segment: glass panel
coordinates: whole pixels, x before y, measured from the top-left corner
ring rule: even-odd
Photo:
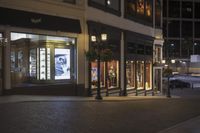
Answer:
[[[137,74],[136,72],[137,80],[137,89],[139,90],[140,89],[144,89],[144,62],[142,61],[137,61]]]
[[[145,7],[146,5],[146,13],[145,13],[147,17],[151,18],[152,14],[152,7],[151,0],[146,0]]]
[[[151,78],[152,77],[151,70],[152,72],[151,67],[151,63],[150,62],[146,62],[146,83],[145,84],[146,90],[151,90],[152,89],[152,85]]]
[[[182,17],[187,18],[192,18],[193,16],[193,2],[182,2]]]
[[[90,0],[93,2],[103,5],[105,5],[105,0]]]
[[[163,0],[163,17],[167,17],[167,0]]]
[[[47,48],[47,80],[50,80],[51,78],[51,70],[50,66],[51,68],[51,62],[50,64],[51,59],[50,61],[50,54],[51,56],[50,52],[50,48]]]
[[[161,27],[161,1],[159,0],[154,1],[156,2],[155,5],[156,6],[155,11],[155,25],[159,27]]]
[[[193,35],[193,22],[187,21],[183,21],[182,24],[182,37],[192,37]]]
[[[45,48],[40,48],[40,80],[46,80],[46,52]]]
[[[2,91],[1,92],[2,84],[2,55],[3,57],[2,52],[2,47],[1,40],[3,36],[2,32],[1,34],[0,32],[0,95]],[[12,68],[11,67],[11,69],[12,69]]]
[[[56,81],[58,79],[70,79],[70,49],[60,49],[56,48],[55,51],[55,77]]]
[[[180,40],[169,40],[168,43],[168,51],[167,52],[169,53],[169,57],[173,58],[177,57],[175,58],[180,57],[180,52],[181,54],[180,47]]]
[[[126,83],[127,81],[126,85],[127,89],[131,89],[135,88],[135,62],[133,61],[127,61],[126,66]]]
[[[137,14],[145,15],[144,14],[144,0],[137,0],[137,7],[136,5],[137,9],[136,12],[137,10]]]
[[[194,27],[195,31],[195,38],[200,38],[200,29],[199,31],[200,27],[200,22],[195,22],[195,29]]]
[[[195,18],[200,18],[200,2],[195,2]]]
[[[117,11],[121,10],[120,9],[120,0],[107,0],[107,5],[108,7],[113,9]]]
[[[176,17],[174,18],[179,17],[180,17],[180,1],[178,1],[170,0],[169,3],[168,12],[169,10],[169,17]]]
[[[127,5],[126,10],[127,14],[132,15],[136,14],[136,1],[127,0]]]
[[[30,82],[31,83],[36,83],[35,80],[52,80],[52,77],[56,79],[56,80],[63,79],[71,79],[71,74],[74,69],[70,69],[75,66],[73,65],[77,61],[74,61],[74,57],[76,56],[75,45],[76,42],[74,38],[63,37],[55,36],[42,35],[23,33],[18,33],[12,32],[11,35],[11,54],[10,58],[11,62],[11,77],[12,85],[15,86],[19,84],[21,84],[25,85]],[[58,66],[59,62],[62,69],[63,69],[62,73],[58,73],[57,69],[59,65]],[[52,55],[54,52],[50,51],[54,51],[55,49],[55,54],[56,55]],[[52,60],[53,56],[56,58]],[[54,65],[51,64],[55,64],[55,69],[54,66]],[[57,47],[59,48],[54,48]]]
[[[108,75],[108,88],[115,88],[119,86],[119,62],[114,60],[112,61],[107,63]]]
[[[92,62],[91,65],[91,88],[97,88],[98,84],[97,85],[98,80],[97,82],[98,78],[98,71],[97,62]],[[105,87],[105,64],[106,63],[102,62],[100,64],[100,72],[101,70],[100,74],[101,72],[100,77],[101,77],[100,82],[101,86],[100,84],[101,87]]]
[[[168,36],[171,37],[180,37],[180,22],[178,21],[168,21],[168,28],[169,26],[168,32]]]
[[[36,70],[37,64],[36,65],[37,61],[36,57],[37,57],[36,53],[36,49],[31,49],[30,51],[29,64],[30,64],[29,67],[29,72],[31,79],[35,79],[36,77],[36,72],[37,68]]]

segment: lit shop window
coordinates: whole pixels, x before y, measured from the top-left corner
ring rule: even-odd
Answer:
[[[152,11],[151,6],[150,0],[146,0],[146,16],[150,17],[151,15],[151,9]]]
[[[151,62],[146,62],[146,80],[145,84],[146,90],[151,90],[152,88],[152,87],[151,84],[152,86],[151,79],[152,75],[151,77],[152,73],[151,75]]]
[[[137,3],[137,13],[140,14],[144,15],[144,0],[138,0]]]
[[[135,88],[135,62],[133,61],[127,61],[126,64],[126,83],[127,89],[131,89]]]
[[[137,70],[136,74],[137,78],[137,88],[138,90],[143,89],[144,89],[144,61],[137,61]]]
[[[55,51],[55,56],[54,54],[55,60],[55,77],[56,81],[58,79],[70,79],[70,49],[64,49],[56,48]]]
[[[113,88],[117,88],[119,85],[118,80],[119,82],[119,62],[117,61],[112,61],[108,62],[101,62],[100,65],[100,85],[102,88],[107,87],[109,89]],[[98,72],[97,62],[92,62],[91,65],[91,88],[97,88]],[[106,78],[107,76],[107,80]]]
[[[107,63],[108,75],[108,88],[115,88],[119,86],[118,82],[119,80],[119,62],[114,60],[112,61],[111,61]]]
[[[97,87],[98,83],[97,85],[98,77],[98,71],[97,62],[95,61],[96,62],[92,62],[91,65],[91,88],[97,88]],[[100,78],[101,76],[100,81],[100,85],[101,87],[105,87],[105,64],[106,63],[102,62],[100,64]]]

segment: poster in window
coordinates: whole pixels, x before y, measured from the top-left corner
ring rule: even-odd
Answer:
[[[57,49],[59,48],[55,49],[55,78],[56,80],[61,79],[70,79],[70,49]]]

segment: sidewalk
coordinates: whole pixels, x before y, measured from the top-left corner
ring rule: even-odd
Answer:
[[[160,132],[158,133],[200,133],[200,125],[199,127],[200,123],[200,116],[197,117],[192,119],[191,119],[182,123],[180,123],[174,126]]]
[[[69,96],[46,96],[28,95],[11,95],[7,96],[0,96],[0,104],[3,103],[23,102],[28,102],[35,101],[33,102],[39,101],[37,102],[44,101],[86,101],[90,102],[103,101],[101,102],[108,101],[125,101],[136,100],[153,99],[164,99],[167,97],[165,96],[120,96],[110,97],[112,96],[107,97],[103,97],[103,100],[96,100],[95,97],[87,97]],[[178,98],[175,96],[171,97],[174,98]]]

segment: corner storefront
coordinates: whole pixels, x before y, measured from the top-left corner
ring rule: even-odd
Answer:
[[[81,32],[80,20],[48,15],[12,9],[0,7],[0,17],[5,19],[0,20],[0,27],[5,34],[5,38],[7,38],[7,43],[4,47],[7,53],[0,57],[6,58],[3,60],[9,60],[4,67],[8,67],[4,73],[3,79],[5,84],[4,86],[6,93],[33,94],[40,94],[77,95],[77,51],[77,45],[78,36]]]

